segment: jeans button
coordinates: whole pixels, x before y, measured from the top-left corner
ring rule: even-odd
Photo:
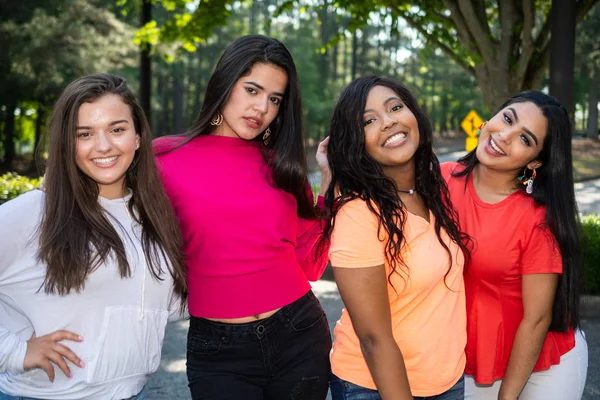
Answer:
[[[262,325],[258,325],[256,328],[256,332],[260,335],[262,335],[265,331],[265,327]]]

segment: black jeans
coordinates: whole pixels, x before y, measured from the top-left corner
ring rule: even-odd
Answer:
[[[203,318],[191,317],[187,346],[187,373],[190,390],[193,400],[261,400],[265,399],[282,400],[325,400],[329,383],[329,354],[332,342],[326,316],[317,298],[310,290],[306,295],[286,306],[270,317],[256,322],[241,324],[229,324],[210,321]]]

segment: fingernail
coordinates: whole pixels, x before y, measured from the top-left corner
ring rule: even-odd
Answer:
[[[72,377],[72,373],[69,373],[68,376],[70,380]]]
[[[79,341],[83,341],[83,337],[79,336],[77,337]]]
[[[85,365],[86,364],[82,361],[79,362],[80,367],[84,367]]]

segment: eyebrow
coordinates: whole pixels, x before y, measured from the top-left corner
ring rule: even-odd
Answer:
[[[528,129],[524,127],[523,130],[523,131],[533,139],[536,144],[537,146],[538,144],[538,140],[535,134],[534,134]],[[509,110],[513,113],[515,121],[519,123],[519,119],[517,113],[515,109],[511,107],[508,107],[508,111]]]
[[[261,90],[265,90],[266,89],[262,86],[254,82],[250,81],[245,81],[244,83],[252,85],[256,87]],[[272,94],[280,97],[284,97],[284,94],[279,92],[273,92]]]
[[[109,126],[113,126],[122,123],[129,123],[129,121],[127,120],[117,120],[110,123]],[[77,129],[75,130],[84,129],[92,129],[92,127],[86,126],[79,126],[75,128]]]
[[[401,99],[395,96],[392,96],[385,100],[383,104],[386,105],[390,102],[396,100],[402,101]],[[367,109],[363,112],[368,113],[366,112],[371,112],[374,110],[370,109]]]

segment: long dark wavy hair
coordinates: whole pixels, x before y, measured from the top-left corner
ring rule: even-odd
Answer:
[[[142,246],[149,270],[155,279],[162,280],[161,260],[165,260],[174,282],[174,292],[181,296],[181,305],[185,304],[187,292],[182,236],[174,213],[162,186],[154,159],[149,125],[142,109],[129,89],[125,79],[111,74],[94,74],[79,78],[68,85],[61,94],[53,110],[49,124],[49,153],[45,180],[46,192],[44,213],[40,229],[39,249],[38,258],[48,266],[44,283],[45,292],[65,295],[74,290],[78,292],[84,288],[87,277],[110,257],[114,257],[118,264],[121,278],[131,277],[131,270],[123,242],[98,202],[99,191],[98,184],[79,169],[76,163],[76,132],[79,108],[84,103],[93,102],[106,95],[117,95],[130,108],[135,130],[140,138],[140,145],[126,174],[125,184],[133,193],[128,205],[130,214],[142,228]]]
[[[572,128],[567,110],[553,97],[538,91],[524,91],[510,98],[499,108],[496,114],[511,104],[531,102],[539,108],[547,120],[547,134],[542,149],[536,159],[542,164],[536,171],[536,176],[531,195],[535,202],[546,207],[546,224],[556,239],[562,257],[563,273],[559,277],[558,284],[553,306],[552,322],[549,331],[565,332],[569,328],[577,328],[580,323],[579,305],[580,295],[580,275],[582,259],[581,248],[581,229],[575,197],[572,158]],[[466,168],[452,175],[469,177],[478,162],[475,149],[458,161]],[[524,186],[517,183],[517,176],[515,176],[515,185],[524,191]]]
[[[308,172],[303,136],[301,99],[296,68],[291,55],[285,46],[276,39],[260,35],[247,35],[234,40],[226,49],[217,64],[208,82],[202,108],[193,126],[184,134],[186,138],[173,147],[161,152],[166,152],[182,146],[196,137],[213,133],[217,127],[210,125],[211,119],[224,108],[237,81],[242,77],[250,73],[253,66],[258,63],[268,64],[281,68],[287,75],[287,87],[277,116],[270,125],[271,135],[267,145],[264,145],[263,154],[265,160],[272,168],[273,185],[293,195],[297,202],[297,215],[307,219],[316,219],[315,207],[309,197],[307,172]],[[263,135],[259,135],[255,140],[262,142]]]
[[[452,253],[441,237],[441,228],[445,230],[452,241],[458,244],[468,260],[468,237],[459,230],[458,214],[451,205],[448,189],[441,174],[439,162],[433,151],[432,140],[432,127],[427,117],[419,107],[412,93],[404,86],[395,80],[374,76],[355,79],[341,93],[332,114],[329,134],[330,140],[327,151],[332,175],[332,180],[326,194],[326,208],[332,211],[325,230],[328,239],[334,227],[336,214],[344,204],[356,198],[364,200],[372,213],[377,216],[379,223],[379,230],[383,229],[387,233],[386,258],[392,269],[388,278],[397,270],[399,263],[408,273],[408,267],[403,261],[401,252],[404,240],[404,226],[406,219],[406,208],[398,195],[396,182],[384,174],[382,166],[369,155],[365,148],[365,134],[363,117],[369,91],[376,86],[383,86],[392,89],[416,117],[420,137],[418,147],[414,155],[415,169],[415,189],[422,198],[425,205],[435,215],[435,230],[440,242],[447,252],[452,266]]]

